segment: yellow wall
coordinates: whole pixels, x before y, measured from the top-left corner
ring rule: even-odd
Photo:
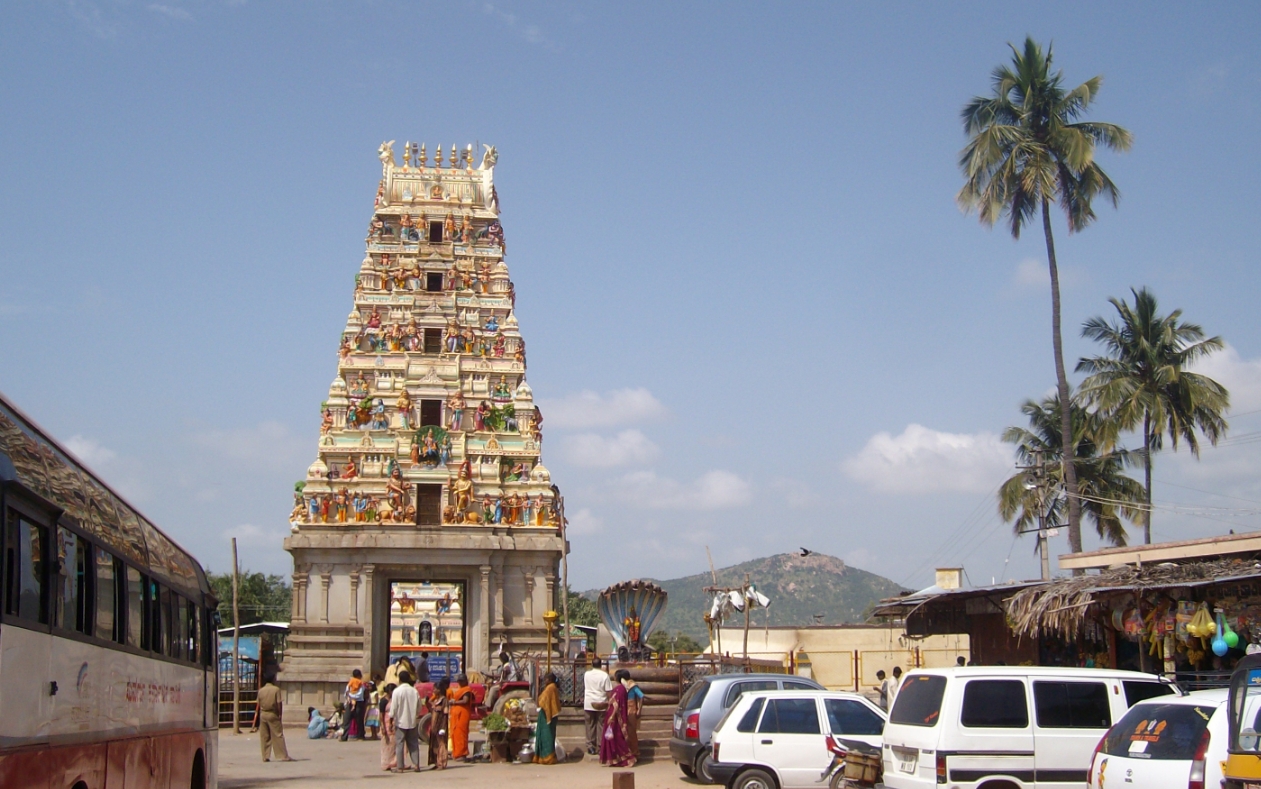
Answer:
[[[920,639],[907,639],[901,627],[859,626],[750,628],[748,656],[755,659],[775,660],[788,666],[790,654],[804,649],[810,659],[812,676],[829,689],[855,690],[855,663],[857,659],[858,690],[867,691],[877,684],[876,671],[883,668],[888,674],[894,666],[901,666],[904,671],[917,665],[924,667],[942,667],[954,665],[958,656],[969,658],[969,641],[967,635],[932,636]],[[721,628],[721,652],[733,656],[743,655],[743,628]],[[711,651],[717,651],[717,641],[711,645]]]

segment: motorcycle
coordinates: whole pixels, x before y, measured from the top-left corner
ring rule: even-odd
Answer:
[[[872,789],[881,781],[882,775],[881,749],[863,742],[833,736],[828,738],[828,749],[833,755],[832,763],[822,774],[818,783],[827,782],[828,789]]]

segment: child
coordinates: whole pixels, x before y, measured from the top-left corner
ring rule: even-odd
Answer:
[[[365,714],[365,728],[368,734],[368,739],[375,740],[379,739],[380,715],[379,703],[380,695],[377,691],[374,682],[370,681],[366,683],[368,692],[367,697],[369,705]]]

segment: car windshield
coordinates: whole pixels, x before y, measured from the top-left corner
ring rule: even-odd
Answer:
[[[1232,739],[1230,751],[1257,752],[1261,751],[1261,669],[1251,669],[1246,677],[1238,677],[1232,680],[1230,703],[1230,730]]]
[[[889,718],[890,723],[932,727],[936,725],[940,717],[941,704],[947,682],[944,676],[925,674],[917,674],[906,678],[897,694],[894,706]]]
[[[1149,703],[1133,707],[1105,736],[1101,751],[1106,755],[1155,760],[1192,760],[1200,744],[1207,726],[1216,706],[1208,704],[1191,705],[1185,704]]]
[[[709,689],[711,683],[703,681],[697,681],[685,692],[679,703],[678,710],[692,710],[700,708]]]

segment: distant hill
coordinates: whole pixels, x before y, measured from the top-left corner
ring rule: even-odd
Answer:
[[[863,622],[863,613],[877,600],[895,595],[905,590],[889,579],[845,564],[840,558],[817,554],[803,557],[796,554],[780,554],[717,570],[718,586],[737,586],[743,582],[746,573],[761,592],[771,598],[770,625],[842,624]],[[708,643],[708,633],[701,614],[708,608],[709,598],[701,589],[714,583],[709,572],[681,578],[656,582],[666,590],[669,596],[667,608],[656,628],[672,632],[681,631],[704,643]],[[753,623],[760,627],[766,612],[760,609],[753,612]],[[585,594],[592,597],[598,594],[597,590]],[[729,618],[729,626],[736,623]]]

